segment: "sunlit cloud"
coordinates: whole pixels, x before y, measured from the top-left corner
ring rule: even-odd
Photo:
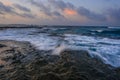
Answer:
[[[5,5],[10,6],[14,3],[10,2],[12,1],[0,0],[0,2],[4,3]]]
[[[71,9],[65,8],[64,11],[65,14],[70,15],[74,15],[78,13],[76,11]]]

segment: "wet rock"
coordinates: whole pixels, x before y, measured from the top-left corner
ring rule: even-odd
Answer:
[[[117,78],[120,80],[120,68],[116,68],[115,70],[117,74]]]
[[[51,73],[53,72],[49,73],[43,74],[36,79],[34,80],[61,80],[59,76],[57,75],[55,74],[57,73]]]
[[[82,72],[86,73],[90,76],[92,76],[87,78],[89,79],[78,78],[81,80],[89,80],[93,79],[91,80],[100,79],[106,79],[108,74],[112,76],[115,72],[109,68],[110,67],[102,62],[102,61],[94,59],[95,58],[91,58],[91,56],[87,53],[89,52],[78,50],[79,51],[71,50],[73,51],[69,50],[66,50],[61,53],[61,57],[60,64],[66,63],[65,64],[68,66],[62,65],[64,66],[61,66],[65,68],[66,66],[68,71],[70,71],[70,70],[74,73],[72,73],[73,75],[76,74],[75,72]],[[75,69],[69,69],[71,65],[72,68],[72,66],[76,66],[74,68],[77,70],[75,71],[73,70]],[[69,77],[71,80],[73,79],[74,80],[76,77],[73,78]],[[115,75],[113,78],[117,79],[116,78]],[[87,76],[86,74],[85,76]]]
[[[83,74],[79,74],[79,76],[77,75],[73,75],[71,74],[68,78],[67,80],[91,80],[88,76],[88,75]]]
[[[53,63],[57,62],[60,58],[60,56],[56,55],[52,55],[51,54],[43,56],[45,57],[46,61]]]
[[[2,44],[0,44],[0,48],[6,47],[6,45]]]
[[[40,60],[36,60],[33,64],[41,66],[44,66],[48,64],[48,62],[44,59],[38,59]]]
[[[4,67],[4,65],[0,65],[0,69]]]
[[[10,78],[7,79],[11,80],[31,80],[30,77],[31,76],[28,76],[25,69],[23,68],[18,68],[18,69],[11,73],[11,74]]]
[[[109,65],[103,63],[100,59],[94,58],[91,57],[87,51],[81,50],[72,50],[68,49],[61,52],[60,55],[53,55],[52,56],[51,51],[40,51],[36,49],[27,42],[18,42],[14,41],[10,42],[7,41],[7,43],[12,44],[12,48],[10,45],[10,48],[3,50],[2,50],[1,54],[6,54],[10,56],[6,57],[5,55],[4,60],[5,58],[7,63],[7,61],[11,61],[11,63],[6,65],[9,67],[5,67],[9,69],[4,69],[4,65],[0,70],[0,79],[3,80],[120,80],[120,68],[115,68]],[[8,44],[7,46],[9,46]],[[13,55],[10,55],[11,54]]]

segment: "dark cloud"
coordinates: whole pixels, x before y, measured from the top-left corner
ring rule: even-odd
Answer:
[[[65,10],[63,9],[67,7],[66,2],[65,4],[62,0],[56,1],[58,0],[48,0],[51,4],[52,5],[56,7],[58,9],[60,9]]]
[[[57,11],[52,11],[52,10],[49,6],[44,4],[40,1],[29,0],[31,1],[29,2],[33,5],[34,5],[40,9],[40,11],[44,12],[47,16],[52,16],[63,17],[63,16],[60,12],[56,10]],[[53,5],[52,4],[52,6],[53,6]]]
[[[41,1],[37,2],[33,0],[30,0],[30,3],[33,5],[37,6],[40,10],[41,11],[45,13],[46,15],[51,16],[52,15],[49,7],[46,7]]]
[[[67,8],[70,9],[74,10],[79,14],[88,18],[88,19],[100,21],[105,21],[106,19],[106,17],[104,15],[100,14],[98,14],[87,9],[83,7],[79,7],[79,8],[76,7],[72,4],[67,2],[66,4],[64,1],[60,0],[48,0],[52,5],[52,6],[56,7],[59,11],[59,9],[63,11]]]
[[[77,10],[77,11],[79,14],[84,16],[88,18],[88,19],[100,21],[105,21],[106,19],[106,17],[104,15],[100,14],[98,14],[87,9],[83,7],[79,7]]]
[[[64,1],[60,0],[48,0],[48,1],[50,4],[58,9],[63,10],[66,8],[74,9],[76,7],[74,5],[68,2],[66,4]]]
[[[118,21],[120,21],[120,8],[116,9],[110,9],[107,11],[107,15],[113,20]]]
[[[56,16],[62,16],[59,12],[55,11],[52,13]]]
[[[25,7],[18,4],[13,4],[15,8],[17,8],[22,11],[27,12],[31,12],[31,10]]]
[[[4,5],[1,1],[0,4],[0,15],[7,15],[5,14],[15,15],[23,17],[31,18],[35,18],[35,16],[31,14],[27,8],[25,8],[21,6],[19,6],[19,9],[23,11],[25,11],[24,13],[19,13],[16,12],[14,7]],[[27,10],[27,12],[28,12],[30,13],[25,13],[26,11],[25,10]],[[18,5],[17,4],[17,6],[18,6]]]
[[[26,13],[22,13],[24,14],[17,14],[20,16],[26,18],[35,18],[35,15],[30,14]]]
[[[15,9],[10,6],[8,6],[4,5],[1,1],[0,3],[0,13],[4,14],[7,13],[15,14],[16,12],[13,10]]]

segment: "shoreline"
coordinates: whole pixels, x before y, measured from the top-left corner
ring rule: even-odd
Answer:
[[[81,50],[64,50],[59,54],[61,55],[52,55],[52,51],[42,51],[38,50],[32,45],[28,42],[23,41],[5,40],[0,40],[0,60],[5,62],[7,64],[3,65],[0,65],[0,79],[5,80],[112,80],[119,80],[120,78],[120,67],[116,68],[113,67],[104,63],[100,60],[95,58],[92,58],[87,51]]]

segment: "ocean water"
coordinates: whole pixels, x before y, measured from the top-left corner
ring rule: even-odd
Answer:
[[[51,27],[33,28],[10,28],[0,29],[0,40],[11,40],[24,41],[28,41],[32,43],[35,47],[41,50],[53,50],[53,54],[57,54],[57,56],[60,52],[61,51],[66,48],[81,50],[87,50],[91,56],[92,57],[96,57],[102,60],[107,64],[109,64],[115,67],[120,67],[120,27],[103,27],[97,26],[99,27],[95,26],[97,27],[90,26],[92,27],[83,26],[77,27],[79,26],[51,26]]]

